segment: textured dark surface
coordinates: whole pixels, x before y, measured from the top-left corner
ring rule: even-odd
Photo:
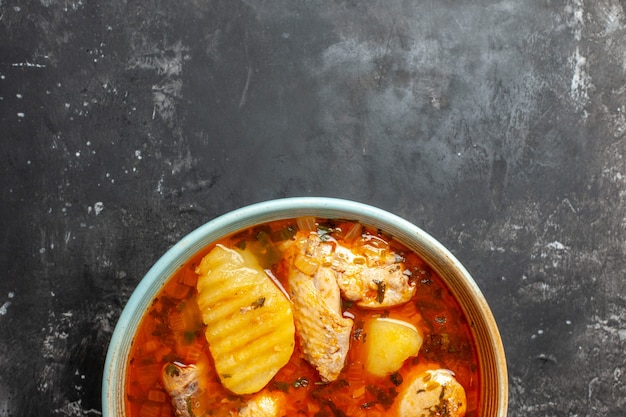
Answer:
[[[1,146],[0,333],[0,416],[99,416],[101,377],[107,344],[122,307],[145,272],[178,239],[215,216],[249,203],[285,196],[336,196],[373,204],[413,221],[447,246],[472,273],[493,309],[507,351],[510,382],[510,416],[626,416],[626,22],[624,2],[616,0],[391,1],[171,0],[134,1],[44,0],[28,2],[0,0],[0,130]]]

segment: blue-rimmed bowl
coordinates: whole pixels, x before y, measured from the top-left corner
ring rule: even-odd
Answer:
[[[232,211],[204,224],[183,238],[163,255],[147,273],[133,293],[123,311],[114,330],[106,358],[103,380],[102,399],[103,417],[117,417],[125,415],[125,375],[128,358],[136,330],[144,314],[166,281],[187,261],[210,244],[237,231],[259,224],[277,220],[307,216],[322,218],[350,219],[385,231],[420,255],[447,284],[461,305],[472,327],[477,345],[480,373],[482,377],[481,398],[482,417],[505,417],[507,413],[508,391],[507,371],[504,350],[496,323],[489,307],[478,286],[468,272],[450,252],[431,236],[413,224],[391,213],[365,204],[341,199],[317,197],[279,199],[255,204]]]

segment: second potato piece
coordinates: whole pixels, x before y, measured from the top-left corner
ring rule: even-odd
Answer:
[[[202,313],[203,322],[207,326],[205,334],[217,372],[224,387],[236,394],[248,394],[260,391],[289,360],[293,352],[295,343],[295,330],[291,303],[267,275],[249,251],[230,249],[218,244],[209,254],[204,257],[196,271],[199,276],[197,285],[198,295],[198,305]]]
[[[365,369],[375,375],[381,377],[396,371],[403,365],[404,361],[410,357],[417,356],[423,342],[423,338],[419,331],[410,323],[399,320],[388,318],[372,318],[365,325],[365,343],[364,343],[366,355],[365,362]]]

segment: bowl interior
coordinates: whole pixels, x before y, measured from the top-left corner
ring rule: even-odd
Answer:
[[[507,412],[508,385],[505,355],[498,329],[490,309],[478,286],[467,271],[451,253],[437,241],[415,225],[386,211],[364,204],[340,199],[312,197],[282,199],[259,203],[230,212],[203,225],[182,239],[162,256],[147,273],[132,294],[119,319],[113,334],[107,354],[104,371],[102,396],[103,417],[124,416],[125,376],[126,365],[135,331],[148,307],[168,278],[191,257],[213,242],[242,229],[270,221],[306,216],[315,216],[321,218],[354,220],[383,230],[419,254],[447,284],[460,303],[472,327],[477,347],[480,371],[482,376],[481,403],[484,417],[505,417]]]

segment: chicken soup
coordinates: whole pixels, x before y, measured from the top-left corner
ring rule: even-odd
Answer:
[[[190,260],[166,283],[143,318],[132,345],[126,376],[126,413],[134,417],[185,416],[300,416],[323,417],[363,416],[480,416],[480,375],[470,325],[447,286],[417,254],[381,231],[356,222],[305,217],[259,225],[224,238]]]

